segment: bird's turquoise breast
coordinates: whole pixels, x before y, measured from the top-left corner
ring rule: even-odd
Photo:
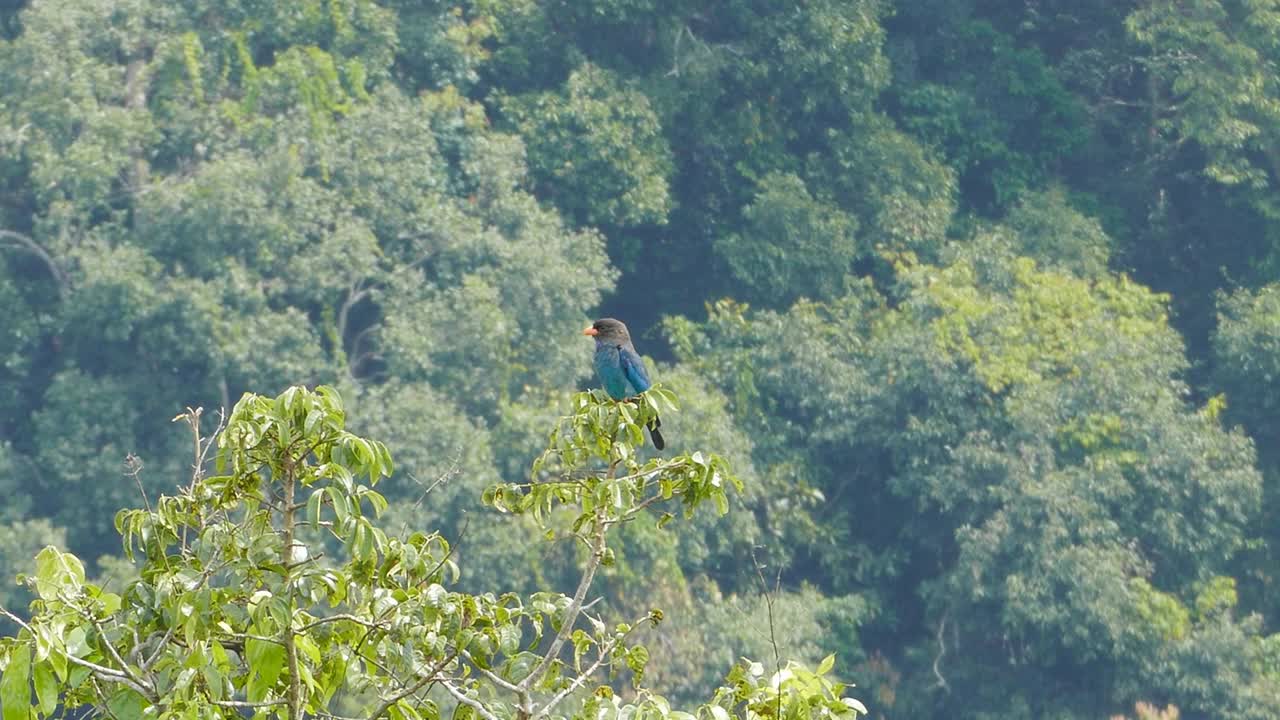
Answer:
[[[615,399],[623,399],[635,394],[628,381],[622,366],[618,346],[601,345],[597,347],[593,360],[594,368],[600,380],[611,397]]]

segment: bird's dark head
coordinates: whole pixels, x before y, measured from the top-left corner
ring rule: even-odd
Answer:
[[[630,341],[629,333],[625,324],[617,319],[609,318],[597,319],[590,327],[584,329],[583,334],[595,337],[598,343],[609,344],[623,344]]]

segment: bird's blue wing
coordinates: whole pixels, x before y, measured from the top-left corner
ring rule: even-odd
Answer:
[[[632,347],[625,346],[619,349],[619,359],[626,379],[637,393],[645,392],[652,386],[647,370],[642,359]]]

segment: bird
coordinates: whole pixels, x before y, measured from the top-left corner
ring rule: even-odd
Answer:
[[[607,393],[616,401],[622,401],[646,391],[652,386],[646,366],[632,343],[628,329],[624,323],[614,318],[602,318],[593,322],[591,326],[583,330],[583,334],[595,338],[595,350],[593,362],[595,370]],[[665,447],[665,441],[659,430],[661,423],[657,416],[648,427],[654,447],[661,452]]]

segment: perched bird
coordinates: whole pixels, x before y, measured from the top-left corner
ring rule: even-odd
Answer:
[[[582,334],[594,337],[596,345],[593,363],[597,374],[609,395],[615,400],[624,400],[646,391],[652,386],[647,370],[642,359],[632,343],[627,327],[621,321],[611,318],[601,318],[584,330]],[[655,449],[664,450],[665,441],[658,429],[662,423],[656,417],[648,427]]]

